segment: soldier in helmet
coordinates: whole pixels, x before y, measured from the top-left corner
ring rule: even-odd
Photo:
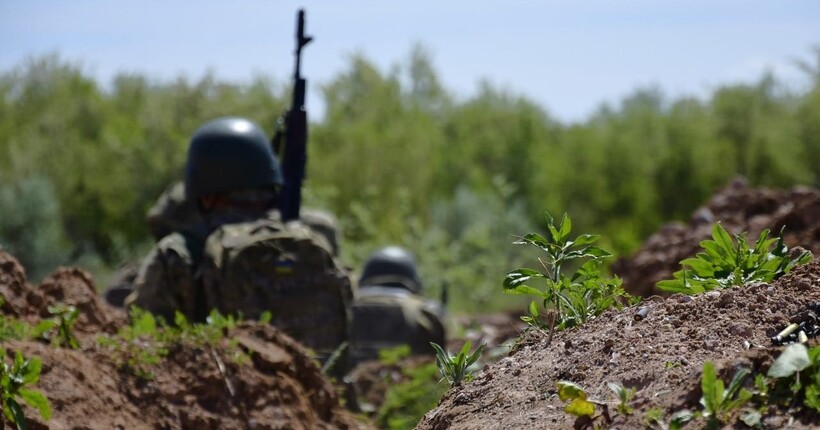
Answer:
[[[352,321],[350,348],[351,360],[353,365],[369,360],[377,359],[379,350],[408,344],[413,355],[433,354],[430,342],[445,345],[445,328],[443,322],[443,308],[439,303],[422,298],[423,287],[417,272],[414,256],[406,249],[396,246],[388,246],[373,253],[366,262],[359,281],[357,295],[352,306]]]
[[[272,323],[317,352],[320,359],[325,358],[347,338],[348,319],[347,310],[351,296],[350,280],[334,259],[331,244],[298,221],[283,223],[277,209],[277,196],[283,181],[279,163],[263,131],[248,119],[229,117],[209,121],[195,132],[190,143],[185,169],[184,196],[196,206],[202,221],[171,233],[160,240],[141,266],[135,282],[135,290],[126,300],[127,306],[139,306],[172,322],[177,311],[193,321],[201,321],[212,309],[250,319],[257,318],[269,310],[273,316]]]

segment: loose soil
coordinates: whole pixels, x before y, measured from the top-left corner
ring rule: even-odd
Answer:
[[[155,374],[151,380],[146,380],[118,367],[109,353],[96,345],[99,334],[112,334],[127,321],[126,313],[107,304],[97,295],[91,275],[79,269],[60,269],[38,286],[27,285],[23,267],[11,256],[0,251],[0,295],[4,296],[3,314],[34,323],[49,315],[48,306],[60,302],[78,307],[81,313],[74,329],[80,344],[80,349],[58,348],[45,343],[30,341],[10,341],[1,345],[12,358],[17,350],[27,357],[39,356],[43,364],[40,380],[34,387],[47,395],[53,409],[52,419],[45,423],[34,410],[26,406],[28,429],[365,429],[373,427],[360,421],[342,407],[335,389],[300,344],[270,326],[244,322],[225,337],[236,340],[236,346],[230,347],[227,341],[213,347],[180,346],[171,349],[163,363],[152,368]],[[239,364],[230,358],[237,347],[251,358],[247,364]]]
[[[567,380],[584,387],[591,398],[609,403],[610,422],[600,417],[595,423],[611,429],[645,429],[645,412],[658,407],[668,416],[682,409],[700,410],[700,376],[704,361],[714,362],[724,382],[729,380],[739,365],[764,373],[783,347],[773,345],[770,338],[788,324],[789,318],[820,299],[820,258],[777,280],[693,296],[652,296],[639,305],[619,311],[611,310],[578,328],[556,333],[551,340],[546,332],[524,330],[516,314],[475,316],[459,323],[467,329],[464,337],[448,342],[451,352],[469,338],[474,345],[489,343],[484,366],[471,381],[449,390],[436,408],[426,414],[417,429],[565,429],[587,425],[562,411],[565,405],[556,395],[556,381]],[[298,343],[269,326],[245,323],[227,335],[252,359],[242,366],[231,360],[231,347],[227,344],[209,348],[181,346],[171,351],[150,382],[117,367],[109,353],[95,344],[98,334],[113,334],[128,321],[125,314],[97,297],[91,275],[79,269],[61,269],[37,286],[28,285],[23,269],[12,256],[0,252],[0,293],[5,299],[1,313],[34,323],[48,316],[47,306],[59,302],[75,305],[83,312],[75,328],[82,347],[72,350],[37,342],[6,342],[3,349],[43,358],[43,373],[36,387],[48,395],[55,413],[47,424],[27,407],[30,429],[156,429],[247,428],[328,429],[373,428],[343,408],[336,390]],[[655,281],[669,278],[680,260],[698,253],[698,243],[710,236],[712,222],[720,221],[732,234],[747,230],[752,241],[765,227],[777,234],[784,225],[789,246],[803,246],[820,256],[820,191],[802,186],[791,190],[753,189],[740,178],[719,192],[685,224],[669,224],[651,237],[637,254],[616,264],[615,269],[632,293],[650,297]],[[820,428],[820,417],[805,410],[772,409],[764,420],[766,428]],[[386,389],[384,375],[369,379],[385,368],[376,366],[359,374],[368,402],[378,404]],[[608,381],[637,389],[632,416],[615,413],[616,400],[607,386]],[[645,319],[634,318],[640,307],[649,309]],[[687,429],[699,428],[700,423],[687,425]],[[511,352],[503,345],[513,343]]]
[[[774,345],[771,338],[788,324],[790,317],[820,300],[820,259],[815,259],[770,284],[762,283],[696,295],[650,296],[638,305],[619,311],[610,310],[580,327],[556,333],[550,342],[548,334],[537,330],[524,331],[509,355],[477,372],[472,381],[451,389],[436,408],[425,415],[416,428],[422,430],[471,429],[559,429],[582,428],[588,424],[564,412],[565,403],[557,397],[556,383],[564,379],[582,386],[591,398],[607,402],[610,420],[600,417],[594,423],[612,429],[632,429],[649,428],[644,422],[645,412],[658,407],[668,417],[681,409],[699,410],[701,372],[705,361],[713,362],[723,380],[728,382],[739,366],[746,366],[756,373],[764,373],[784,347]],[[805,247],[820,256],[820,191],[802,186],[791,190],[753,189],[740,178],[714,196],[707,205],[695,212],[689,224],[669,224],[652,236],[638,253],[617,266],[629,290],[638,295],[651,295],[656,280],[669,279],[681,260],[699,251],[698,242],[711,237],[711,224],[719,220],[732,234],[747,230],[752,241],[765,227],[777,234],[784,225],[787,245]],[[820,428],[820,416],[804,409],[771,409],[764,420],[764,428]],[[610,381],[638,389],[632,403],[636,410],[631,416],[614,413],[617,400],[607,385]],[[649,308],[645,318],[635,317],[640,308]],[[686,429],[702,428],[701,422],[687,424]],[[809,347],[818,345],[818,339],[809,339]]]

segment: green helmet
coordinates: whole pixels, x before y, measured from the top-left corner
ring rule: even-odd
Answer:
[[[377,251],[370,256],[365,264],[359,283],[360,287],[379,285],[380,286],[396,286],[403,287],[416,294],[420,294],[422,290],[422,284],[417,272],[415,258],[408,250],[397,246],[388,246]]]
[[[244,118],[227,117],[214,120],[200,127],[191,138],[185,173],[185,191],[188,199],[194,200],[207,195],[247,189],[277,187],[284,183],[278,161],[264,132],[254,123]]]

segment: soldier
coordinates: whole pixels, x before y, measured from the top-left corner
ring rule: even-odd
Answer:
[[[404,344],[409,346],[413,355],[434,354],[429,342],[445,345],[445,328],[443,322],[444,311],[441,305],[421,296],[423,289],[417,272],[414,256],[407,250],[397,246],[388,246],[377,251],[368,258],[359,281],[357,295],[352,306],[351,352],[351,361],[354,366],[361,362],[378,358],[378,350],[399,346]]]
[[[351,298],[350,281],[335,261],[330,243],[297,221],[282,223],[277,208],[277,194],[283,182],[279,164],[263,131],[253,122],[240,118],[221,118],[203,125],[192,137],[187,158],[184,183],[186,198],[195,203],[203,222],[174,232],[160,240],[141,266],[135,284],[135,290],[126,300],[127,305],[139,306],[172,322],[177,311],[192,320],[201,322],[213,308],[224,314],[240,315],[247,319],[256,319],[269,310],[272,316],[271,322],[316,352],[320,360],[327,358],[347,337],[348,320],[347,307]]]

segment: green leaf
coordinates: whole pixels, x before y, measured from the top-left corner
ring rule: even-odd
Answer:
[[[26,367],[26,372],[23,376],[23,384],[33,384],[38,383],[42,365],[40,357],[33,357],[28,360],[28,364]]]
[[[735,254],[735,246],[733,241],[731,237],[728,232],[724,229],[720,223],[716,223],[713,225],[712,232],[713,238],[718,245],[725,251],[725,255],[730,256]]]
[[[807,348],[802,344],[796,343],[788,346],[775,361],[769,370],[766,376],[777,378],[787,377],[808,367],[811,363],[809,357]]]
[[[591,244],[597,241],[601,237],[598,235],[584,234],[577,237],[572,243],[573,246],[578,247]]]
[[[571,230],[571,226],[572,224],[570,219],[567,213],[564,213],[561,223],[559,227],[559,237],[558,241],[563,241],[569,234]]]
[[[37,391],[33,390],[23,389],[19,390],[20,397],[29,405],[37,409],[41,417],[45,420],[50,420],[52,412],[51,407],[45,395]]]
[[[16,426],[18,430],[24,430],[27,428],[26,425],[24,413],[19,403],[15,399],[11,398],[6,400],[6,404],[10,411],[13,418],[12,421]]]
[[[511,271],[507,274],[503,282],[503,286],[505,290],[513,290],[517,288],[522,284],[534,278],[542,278],[546,277],[542,273],[532,269],[522,268]]]
[[[703,368],[701,385],[703,396],[701,402],[705,408],[706,412],[711,415],[715,415],[719,410],[720,404],[723,402],[724,388],[723,382],[717,377],[714,366],[711,362],[705,362]]]

